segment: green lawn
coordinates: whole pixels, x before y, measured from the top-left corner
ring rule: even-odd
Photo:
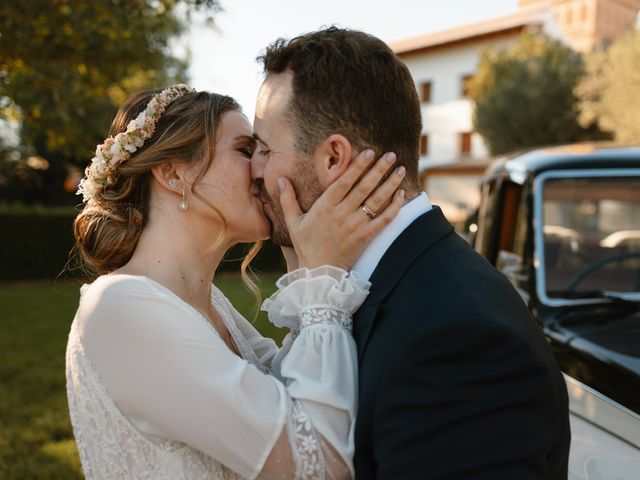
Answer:
[[[31,283],[0,284],[0,478],[4,480],[49,479],[80,479],[82,475],[68,415],[65,387],[64,356],[68,331],[78,303],[78,286],[69,283],[31,282]],[[254,311],[254,298],[244,287],[237,275],[225,275],[215,282],[246,317],[252,319]],[[255,324],[260,331],[280,342],[286,332],[274,328],[261,313]],[[261,278],[263,291],[266,296],[275,290],[276,275],[262,274]]]

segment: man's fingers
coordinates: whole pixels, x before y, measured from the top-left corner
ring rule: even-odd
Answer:
[[[375,154],[370,148],[359,153],[356,157],[350,164],[346,171],[326,189],[321,198],[327,200],[332,205],[336,205],[341,202],[364,173],[372,162]]]
[[[293,185],[291,183],[287,178],[283,177],[278,180],[278,184],[280,191],[279,200],[284,216],[285,222],[289,228],[303,213],[300,208]]]

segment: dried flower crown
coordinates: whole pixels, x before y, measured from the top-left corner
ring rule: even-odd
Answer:
[[[131,154],[137,151],[154,133],[159,119],[167,107],[174,101],[184,95],[196,90],[184,84],[178,84],[163,90],[152,97],[145,109],[133,120],[128,124],[126,131],[118,134],[114,137],[108,137],[103,144],[98,145],[91,163],[85,170],[85,177],[81,180],[77,193],[83,195],[83,200],[85,204],[117,180],[117,167],[130,158]]]

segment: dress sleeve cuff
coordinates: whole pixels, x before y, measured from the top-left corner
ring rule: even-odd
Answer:
[[[322,266],[311,269],[301,268],[290,272],[282,276],[277,282],[278,291],[263,302],[261,309],[267,312],[271,323],[278,327],[285,327],[298,331],[301,327],[301,319],[303,312],[311,308],[323,308],[350,315],[357,310],[366,298],[369,292],[370,283],[354,271],[349,272],[333,266]]]

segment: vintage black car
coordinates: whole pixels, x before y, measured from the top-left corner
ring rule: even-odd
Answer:
[[[570,479],[640,479],[640,147],[612,147],[580,144],[532,151],[493,162],[481,182],[481,199],[474,247],[508,277],[524,299],[543,330],[565,376],[570,398],[571,422],[573,435],[570,462]]]

